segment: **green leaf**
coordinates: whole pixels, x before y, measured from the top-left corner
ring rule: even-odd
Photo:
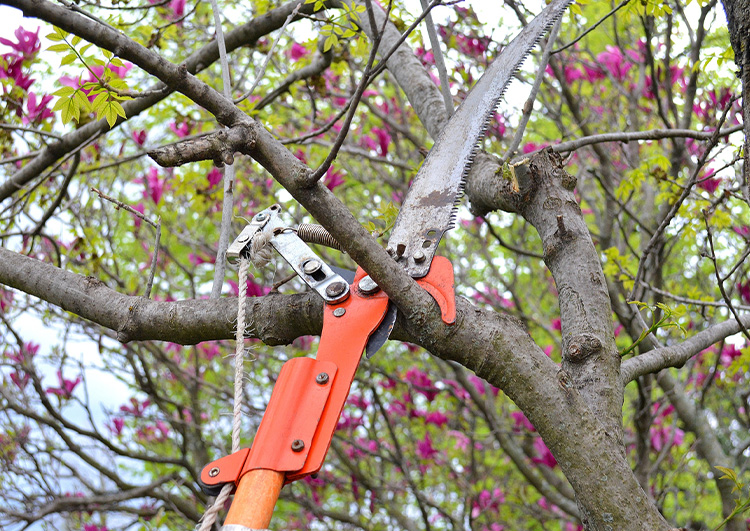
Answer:
[[[66,43],[62,43],[60,44],[56,44],[49,47],[46,49],[49,51],[57,52],[62,51],[66,51],[70,50],[70,46]]]
[[[74,35],[71,41],[72,46],[75,46],[80,43],[82,39],[79,36],[75,35]]]
[[[54,95],[62,97],[67,97],[71,95],[75,92],[75,89],[71,87],[65,86],[52,93],[52,95]]]
[[[60,66],[71,64],[77,60],[78,56],[74,53],[69,53],[61,59]]]

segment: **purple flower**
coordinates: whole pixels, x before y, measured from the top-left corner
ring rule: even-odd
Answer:
[[[18,27],[15,31],[14,34],[18,40],[18,44],[4,38],[0,38],[0,43],[5,45],[20,53],[27,59],[36,54],[40,50],[39,29],[34,33],[27,31],[22,27]]]
[[[30,375],[26,373],[21,374],[21,373],[17,371],[10,374],[10,378],[13,383],[21,390],[25,388],[28,383],[30,379]]]
[[[505,502],[504,493],[499,488],[495,488],[492,492],[486,489],[482,490],[478,497],[473,501],[471,514],[472,518],[476,518],[485,511],[490,511],[497,512],[499,509],[501,504]]]
[[[744,226],[736,226],[732,227],[732,230],[736,233],[742,237],[747,240],[750,240],[750,226],[746,225],[742,225]]]
[[[333,169],[332,165],[326,173],[324,179],[324,183],[329,190],[333,191],[337,187],[344,184],[343,174]]]
[[[376,137],[378,146],[378,151],[381,157],[385,157],[388,153],[388,146],[391,141],[391,137],[389,133],[385,130],[377,127],[373,127],[372,130]]]
[[[715,192],[721,183],[721,179],[712,177],[715,173],[715,170],[711,169],[708,169],[703,177],[697,181],[697,187],[706,191],[711,194]]]
[[[109,427],[110,431],[116,435],[116,436],[120,436],[124,427],[124,418],[117,417],[112,419],[111,425]]]

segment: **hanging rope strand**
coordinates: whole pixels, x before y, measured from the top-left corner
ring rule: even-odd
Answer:
[[[237,326],[235,340],[235,355],[234,359],[235,365],[234,392],[233,426],[232,431],[232,453],[239,451],[240,447],[241,413],[243,396],[244,354],[245,350],[244,345],[245,319],[247,292],[247,281],[250,261],[242,257],[239,264],[238,281],[239,288],[238,301]],[[210,531],[229,497],[234,485],[229,483],[224,486],[212,505],[205,513],[201,522],[200,531]]]

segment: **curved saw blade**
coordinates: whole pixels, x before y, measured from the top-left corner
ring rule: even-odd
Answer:
[[[494,61],[475,85],[441,132],[415,178],[395,223],[388,244],[397,259],[412,277],[421,278],[427,274],[437,247],[445,231],[453,227],[456,207],[463,191],[463,185],[476,153],[479,141],[483,138],[494,109],[509,83],[528,53],[544,34],[560,17],[571,0],[552,0],[543,11],[522,30]]]

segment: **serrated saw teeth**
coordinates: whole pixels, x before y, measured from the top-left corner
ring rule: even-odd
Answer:
[[[544,34],[560,17],[572,0],[552,0],[542,12],[526,26],[503,50],[474,86],[439,135],[419,170],[405,199],[393,228],[388,244],[394,255],[397,244],[403,246],[403,252],[397,259],[413,278],[422,278],[429,272],[431,262],[443,233],[455,226],[457,206],[462,195],[467,177],[500,99],[531,49],[536,45]],[[430,229],[437,233],[437,238],[429,238],[425,236]]]

